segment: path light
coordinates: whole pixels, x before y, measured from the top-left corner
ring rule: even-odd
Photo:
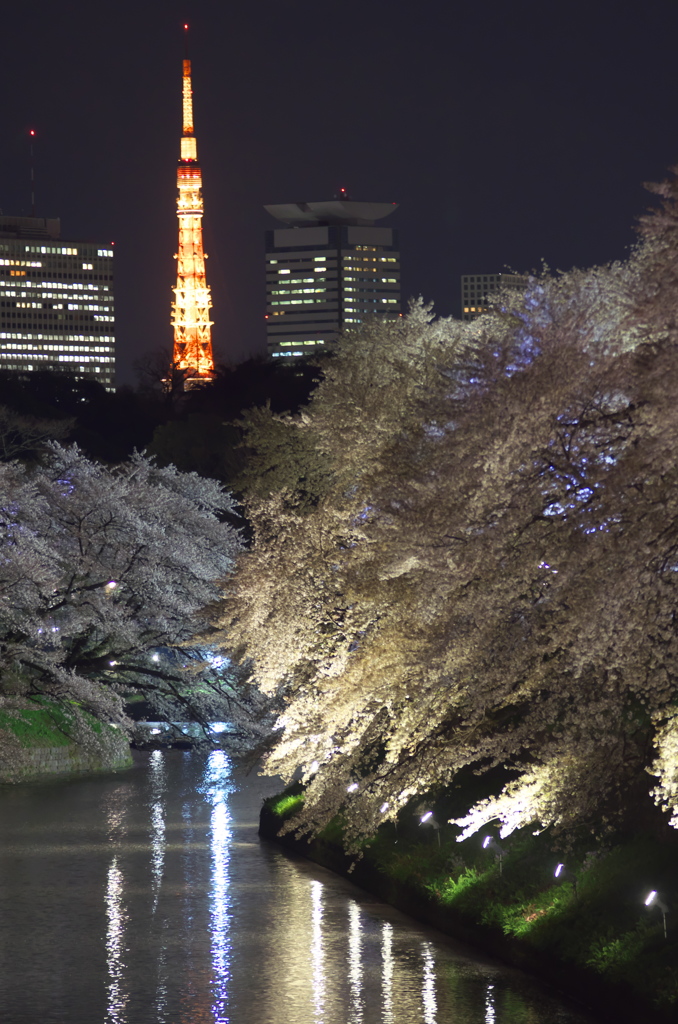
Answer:
[[[347,792],[349,793],[353,793],[357,791],[359,787],[357,782],[353,782],[347,786]]]
[[[572,882],[575,899],[578,895],[577,890],[577,880],[575,874],[568,869],[566,867],[563,863],[559,863],[556,867],[554,873],[554,878],[559,878],[564,881],[568,880]]]
[[[662,911],[664,935],[665,939],[667,938],[666,919],[666,915],[668,912],[668,907],[662,899],[657,891],[655,889],[649,893],[644,902],[646,907],[657,906]]]
[[[311,763],[310,767],[310,771],[314,773],[318,771],[319,767],[319,763],[316,759]]]
[[[384,802],[380,807],[379,809],[379,813],[383,814],[387,811],[389,806],[388,802]]]
[[[440,824],[434,819],[432,811],[426,811],[420,818],[420,825],[426,825],[431,827],[436,830],[439,848],[441,844],[440,833]]]
[[[159,655],[158,653],[154,653],[152,656],[152,661],[157,662],[159,661]]]
[[[105,584],[105,589],[109,591],[110,591],[114,590],[117,586],[118,585],[116,581],[112,580]]]
[[[492,836],[487,836],[483,839],[482,848],[494,852],[495,858],[499,861],[500,875],[501,877],[503,874],[503,858],[505,855],[505,851]]]

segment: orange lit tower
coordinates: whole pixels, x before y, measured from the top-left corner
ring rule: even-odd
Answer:
[[[211,296],[206,279],[202,232],[203,203],[201,170],[197,158],[197,146],[194,134],[190,59],[183,59],[183,130],[177,176],[178,195],[177,204],[178,228],[177,280],[172,308],[172,322],[174,330],[173,362],[178,369],[187,371],[186,386],[210,381],[214,373],[210,320]]]

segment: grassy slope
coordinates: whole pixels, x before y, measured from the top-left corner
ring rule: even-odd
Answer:
[[[36,698],[34,707],[23,708],[19,710],[6,711],[0,710],[0,728],[8,730],[17,738],[23,747],[44,747],[67,746],[73,742],[72,735],[74,723],[73,717],[59,704],[43,699]],[[90,726],[95,732],[100,733],[103,725],[88,714],[86,718]]]
[[[540,975],[570,991],[577,988],[584,1001],[607,1014],[614,1003],[614,1019],[650,1022],[678,1019],[678,893],[678,859],[675,848],[643,836],[612,840],[604,849],[588,839],[564,855],[557,852],[547,834],[536,835],[525,830],[499,842],[506,851],[501,863],[481,846],[484,833],[458,844],[451,827],[444,825],[440,832],[419,827],[413,819],[385,826],[367,845],[354,871],[354,881],[406,911]],[[348,873],[352,865],[341,849],[341,827],[335,822],[309,847],[286,836],[282,840],[336,871]],[[293,817],[304,797],[293,789],[268,801],[262,813],[262,834],[272,839],[285,820]],[[646,894],[656,888],[669,907],[665,940],[661,910],[643,905]],[[559,861],[566,860],[567,873],[562,881],[553,875]]]

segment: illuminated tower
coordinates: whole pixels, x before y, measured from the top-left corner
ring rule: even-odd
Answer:
[[[186,58],[183,62],[183,132],[181,140],[181,152],[177,173],[178,198],[177,203],[178,228],[177,280],[172,308],[172,322],[174,330],[173,362],[178,369],[187,371],[186,386],[211,381],[214,371],[210,321],[211,295],[206,280],[202,233],[203,200],[201,171],[197,158],[197,147],[193,123],[191,72],[191,62]]]

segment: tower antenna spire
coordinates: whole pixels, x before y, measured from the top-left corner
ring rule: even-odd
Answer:
[[[178,230],[177,277],[172,308],[172,321],[174,332],[173,365],[186,373],[185,388],[213,380],[214,366],[211,337],[212,322],[209,318],[211,306],[211,293],[206,281],[205,265],[206,255],[203,250],[202,227],[203,207],[201,170],[197,158],[197,143],[194,132],[191,69],[191,62],[188,57],[188,25],[184,24],[186,56],[183,61],[182,98],[182,132],[177,178],[178,197],[177,202]]]
[[[30,171],[31,195],[31,216],[36,217],[35,184],[35,174],[34,151],[34,141],[36,134],[35,129],[29,129],[29,149]]]

